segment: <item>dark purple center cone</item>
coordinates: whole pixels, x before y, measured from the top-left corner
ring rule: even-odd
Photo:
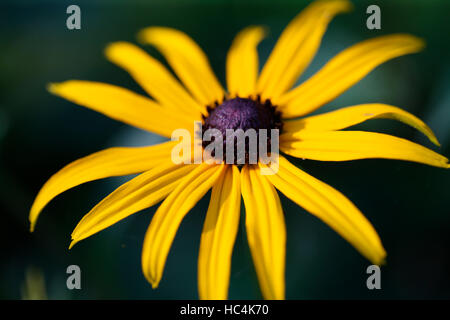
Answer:
[[[241,128],[244,132],[249,129],[254,129],[258,133],[259,129],[268,129],[268,150],[270,150],[270,129],[281,129],[281,118],[280,114],[268,99],[262,103],[260,99],[254,100],[247,98],[241,98],[237,97],[229,100],[225,100],[214,108],[208,107],[209,115],[203,118],[202,134],[207,130],[212,128],[217,129],[222,133],[224,146],[223,151],[223,156],[225,159],[226,145],[226,130],[231,129],[236,130]],[[245,154],[246,163],[248,163],[248,145],[246,145],[246,156]],[[209,141],[204,141],[203,144],[204,147],[210,143]],[[236,144],[235,146],[235,164],[236,162]],[[258,145],[259,143],[259,134],[258,136]]]

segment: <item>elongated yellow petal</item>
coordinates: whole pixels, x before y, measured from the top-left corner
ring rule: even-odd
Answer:
[[[203,105],[210,105],[217,101],[222,101],[224,92],[219,82],[215,76],[212,70],[207,57],[200,47],[189,36],[182,32],[174,29],[163,27],[150,27],[142,30],[137,36],[142,43],[154,45],[161,52],[180,79],[191,92],[194,97]]]
[[[279,171],[275,174],[266,176],[274,186],[290,199],[309,212],[323,221],[350,243],[365,257],[375,264],[380,264],[384,261],[386,254],[378,235],[370,223],[354,205],[354,204],[338,191],[294,166],[287,160],[280,155],[279,162]]]
[[[265,299],[284,299],[285,295],[285,261],[286,231],[284,217],[278,194],[265,176],[260,175],[258,167],[247,165],[243,167],[241,174],[241,189],[246,211],[246,229],[248,241],[259,282],[261,290]]]
[[[176,187],[184,176],[194,169],[193,165],[175,165],[169,159],[162,163],[122,185],[114,191],[99,203],[87,214],[83,218],[78,224],[72,234],[72,241],[70,248],[76,243],[96,233],[137,212],[147,208],[162,200],[166,196]]]
[[[424,134],[435,144],[439,146],[439,142],[430,128],[422,121],[410,113],[403,110],[397,107],[383,104],[362,104],[348,107],[322,114],[308,117],[297,120],[289,121],[284,122],[283,128],[284,132],[293,133],[301,130],[320,131],[340,130],[360,123],[370,119],[377,119],[381,118],[398,120],[415,128]]]
[[[337,55],[332,59],[320,70],[314,75],[303,83],[280,98],[277,102],[281,107],[282,114],[284,118],[292,118],[301,116],[311,112],[335,98],[359,81],[372,70],[379,65],[389,60],[400,56],[417,52],[421,50],[424,46],[424,42],[419,38],[405,34],[395,34],[391,35],[383,36],[361,42],[346,49]]]
[[[314,57],[320,45],[323,36],[329,23],[335,15],[347,11],[351,8],[350,2],[343,0],[328,0],[326,1],[314,1],[305,9],[292,20],[282,33],[266,63],[261,73],[257,87],[263,98],[264,99],[270,99],[276,103],[280,95],[289,90],[301,74],[308,66]]]
[[[147,147],[126,148],[120,147],[103,150],[77,160],[69,164],[52,176],[44,185],[39,192],[32,206],[29,217],[31,231],[33,231],[39,215],[42,210],[53,198],[67,190],[84,183],[91,181],[108,177],[125,175],[143,172],[150,169],[165,160],[170,160],[171,151],[176,142],[167,142],[158,145]]]
[[[111,44],[106,48],[105,53],[108,59],[126,70],[145,90],[165,107],[168,107],[175,111],[182,112],[193,117],[198,118],[202,112],[206,114],[206,108],[194,100],[191,96],[167,69],[158,61],[149,55],[142,49],[130,43],[124,42],[117,42]]]
[[[288,134],[280,138],[280,149],[287,154],[301,158],[326,161],[344,161],[371,158],[380,158],[410,161],[421,163],[433,166],[446,168],[448,165],[448,159],[441,155],[429,149],[408,140],[385,134],[359,131],[327,131],[323,132],[307,131],[303,131],[293,134]]]
[[[239,225],[241,197],[240,188],[240,176],[239,169],[234,165],[228,167],[224,175],[217,181],[212,190],[211,198],[202,233],[198,262],[198,279],[199,295],[200,299],[211,299],[220,300],[227,299],[231,264],[232,253]]]
[[[256,83],[259,63],[258,58],[257,46],[266,33],[262,27],[255,26],[244,29],[237,34],[227,55],[226,72],[228,91],[231,96],[249,97],[250,96],[255,97],[256,91]]]
[[[195,168],[190,174],[188,174],[170,194],[160,206],[153,217],[145,236],[142,253],[142,270],[147,280],[151,283],[153,288],[157,287],[161,279],[166,259],[177,230],[183,218],[188,212],[204,195],[214,184],[223,173],[226,165],[209,165],[202,163]]]
[[[171,137],[173,130],[180,128],[186,128],[188,129],[192,127],[192,120],[165,109],[155,102],[145,97],[123,88],[116,86],[104,83],[86,81],[73,80],[55,84],[51,84],[48,89],[52,93],[73,102],[101,113],[111,118],[166,137]]]

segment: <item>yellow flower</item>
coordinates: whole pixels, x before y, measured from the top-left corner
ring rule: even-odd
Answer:
[[[106,50],[106,58],[128,71],[153,99],[110,84],[75,80],[49,85],[50,92],[115,119],[169,138],[176,128],[192,129],[194,120],[213,123],[212,116],[216,110],[240,106],[245,99],[252,109],[264,105],[273,112],[267,119],[274,122],[277,115],[281,119],[276,128],[281,128],[280,150],[293,157],[326,161],[343,161],[370,158],[382,158],[412,161],[444,168],[449,168],[448,160],[435,152],[412,142],[386,134],[341,130],[370,119],[387,118],[401,121],[419,130],[438,146],[437,139],[427,125],[413,115],[396,107],[378,103],[353,106],[315,116],[303,117],[338,96],[357,82],[378,65],[390,59],[421,50],[424,45],[421,39],[405,34],[387,35],[364,41],[346,49],[333,58],[313,76],[296,87],[292,87],[314,57],[329,22],[335,15],[349,10],[352,5],[346,0],[314,1],[290,23],[281,35],[266,63],[259,74],[257,47],[264,36],[264,29],[257,26],[246,28],[237,35],[228,53],[226,64],[226,92],[213,73],[205,54],[193,40],[180,31],[161,27],[146,28],[139,33],[139,41],[156,47],[163,55],[181,83],[159,62],[131,43],[121,42],[110,44]],[[286,236],[284,216],[276,189],[330,226],[375,265],[382,263],[386,254],[376,231],[354,204],[338,191],[304,172],[280,155],[278,173],[271,175],[261,175],[259,169],[265,164],[239,166],[234,164],[174,164],[170,153],[177,142],[169,141],[155,146],[132,148],[111,148],[93,154],[69,164],[49,179],[40,191],[31,209],[30,218],[32,231],[39,214],[47,203],[62,192],[86,182],[107,177],[142,173],[114,191],[83,217],[73,232],[71,246],[129,216],[163,200],[153,217],[145,236],[142,253],[142,268],[145,276],[155,289],[159,284],[169,250],[181,221],[193,206],[212,188],[211,198],[202,233],[198,264],[198,281],[199,297],[203,299],[227,299],[232,252],[238,227],[242,194],[245,206],[245,225],[254,264],[264,299],[281,299],[285,297],[285,258]]]

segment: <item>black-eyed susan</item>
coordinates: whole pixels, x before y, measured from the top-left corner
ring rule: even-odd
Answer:
[[[292,89],[296,81],[313,59],[329,22],[335,15],[349,10],[351,4],[346,0],[315,1],[296,17],[283,32],[259,74],[257,47],[265,35],[262,27],[249,27],[240,32],[233,42],[226,61],[226,92],[213,73],[206,56],[197,44],[183,32],[163,27],[150,27],[139,32],[141,42],[152,45],[161,52],[180,81],[158,61],[133,44],[124,42],[113,43],[106,48],[107,58],[127,71],[148,93],[152,99],[109,84],[75,80],[49,85],[49,91],[54,94],[136,127],[170,138],[174,129],[183,128],[193,131],[193,121],[201,121],[206,127],[219,129],[281,129],[280,150],[289,156],[324,161],[343,161],[370,158],[382,158],[412,161],[444,168],[449,168],[448,160],[435,152],[412,142],[386,134],[357,131],[341,130],[370,119],[387,118],[399,120],[419,130],[438,146],[437,139],[427,125],[413,115],[396,107],[383,104],[366,104],[308,117],[303,117],[338,96],[383,62],[399,56],[422,50],[423,41],[411,35],[401,34],[383,36],[361,42],[342,51],[305,82]],[[70,164],[51,177],[38,194],[30,213],[31,231],[43,207],[60,193],[86,182],[107,177],[141,173],[110,194],[83,217],[73,232],[71,246],[129,216],[163,200],[153,217],[145,236],[142,253],[142,268],[145,276],[155,289],[162,276],[167,255],[181,221],[193,206],[212,188],[211,197],[201,237],[198,264],[198,279],[199,297],[203,299],[227,299],[232,252],[238,228],[242,195],[245,207],[245,225],[250,249],[263,296],[268,299],[283,299],[285,295],[285,254],[286,236],[284,216],[277,190],[327,224],[350,243],[364,256],[375,264],[383,263],[386,253],[376,232],[370,223],[344,195],[291,164],[285,157],[279,156],[279,169],[271,175],[261,175],[260,168],[272,169],[264,164],[195,164],[173,163],[171,153],[177,142],[170,141],[153,146],[134,148],[111,148],[95,153]]]

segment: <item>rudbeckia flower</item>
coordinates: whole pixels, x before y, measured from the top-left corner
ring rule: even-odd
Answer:
[[[193,121],[200,121],[208,127],[219,129],[280,129],[280,150],[289,156],[322,161],[344,161],[371,158],[406,160],[443,168],[449,168],[448,159],[429,149],[404,139],[381,133],[342,130],[370,119],[385,118],[398,120],[417,129],[438,146],[438,141],[428,126],[415,116],[394,106],[378,103],[357,105],[313,116],[305,116],[332,100],[356,83],[377,66],[390,59],[420,51],[424,45],[423,41],[411,35],[399,34],[376,37],[351,46],[338,54],[307,80],[294,88],[296,81],[315,56],[326,28],[333,17],[350,9],[350,2],[343,0],[315,1],[294,18],[282,33],[260,73],[257,48],[266,33],[262,27],[254,26],[244,29],[234,39],[226,59],[226,91],[215,76],[204,52],[192,39],[183,32],[163,27],[149,27],[140,32],[138,38],[142,43],[152,45],[161,52],[177,78],[157,60],[135,45],[125,42],[113,43],[106,48],[106,58],[127,71],[152,98],[110,84],[75,80],[49,85],[51,93],[125,123],[170,138],[174,129],[183,128],[193,131]],[[142,254],[142,270],[147,279],[155,289],[161,280],[167,256],[180,223],[193,206],[212,188],[211,196],[201,236],[198,263],[198,290],[200,299],[227,299],[232,251],[238,229],[242,196],[245,207],[245,224],[250,250],[263,297],[267,299],[285,299],[285,265],[286,227],[278,191],[327,224],[374,264],[382,264],[386,254],[379,237],[371,224],[354,204],[340,192],[290,163],[284,156],[279,155],[279,169],[271,175],[261,175],[260,168],[271,169],[260,161],[256,164],[195,164],[173,163],[171,153],[177,141],[170,141],[146,147],[122,147],[106,149],[75,161],[52,176],[41,189],[31,209],[29,219],[33,231],[39,214],[49,201],[63,192],[80,184],[107,177],[140,174],[115,190],[83,217],[73,232],[70,246],[141,210],[162,202],[152,218],[144,239]]]

